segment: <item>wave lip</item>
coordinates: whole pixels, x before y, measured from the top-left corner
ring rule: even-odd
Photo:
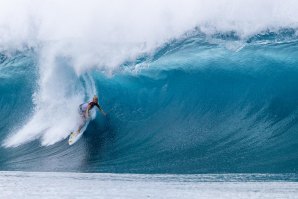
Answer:
[[[5,51],[28,48],[39,48],[44,45],[48,49],[45,56],[52,53],[70,58],[75,72],[81,74],[91,68],[96,67],[111,73],[122,63],[128,60],[133,60],[141,54],[150,53],[159,46],[170,40],[178,38],[184,33],[195,28],[208,35],[225,32],[234,32],[241,38],[246,38],[264,31],[276,31],[282,28],[292,28],[296,30],[298,26],[297,13],[298,3],[294,0],[283,1],[279,0],[263,0],[261,4],[258,0],[245,1],[227,0],[213,0],[209,1],[201,0],[172,1],[168,0],[161,2],[157,0],[140,2],[135,0],[131,0],[127,2],[113,1],[101,1],[89,0],[85,2],[73,2],[69,0],[63,2],[57,1],[48,1],[41,3],[28,1],[4,0],[3,5],[0,9],[0,50]]]

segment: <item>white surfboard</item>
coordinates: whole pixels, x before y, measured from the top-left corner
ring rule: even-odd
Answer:
[[[68,144],[71,145],[72,145],[78,141],[81,137],[85,131],[90,121],[91,120],[88,120],[83,127],[79,133],[75,132],[71,132],[71,133],[68,140]]]

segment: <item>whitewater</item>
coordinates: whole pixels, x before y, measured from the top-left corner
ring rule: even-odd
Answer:
[[[190,198],[211,198],[219,195],[223,198],[277,197],[292,198],[297,194],[298,136],[298,2],[294,0],[232,0],[140,1],[132,0],[72,1],[4,0],[0,7],[0,168],[0,188],[2,196],[9,197],[17,191],[31,197],[55,198],[56,191],[44,189],[50,196],[38,195],[38,189],[29,189],[45,178],[43,186],[59,186],[69,190],[74,186],[79,192],[81,184],[87,186],[104,198],[119,197],[113,194],[113,186],[120,188],[127,198],[140,197],[179,198],[183,196]],[[94,95],[98,95],[101,107],[109,114],[105,116],[92,112],[92,120],[81,139],[73,146],[68,146],[67,139],[71,131],[77,128],[79,122],[78,107],[81,103],[91,100]],[[18,181],[25,183],[26,178],[32,186],[15,189],[12,185]],[[84,192],[81,198],[93,197]],[[223,187],[216,195],[213,190]],[[67,190],[63,196],[69,197]],[[262,194],[253,195],[254,191]],[[146,185],[150,185],[144,193]]]

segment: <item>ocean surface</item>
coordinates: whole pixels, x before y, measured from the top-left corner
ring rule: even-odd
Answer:
[[[64,198],[70,198],[72,187],[81,191],[89,188],[104,198],[117,198],[113,190],[125,189],[120,197],[185,198],[215,198],[218,194],[223,198],[236,198],[240,196],[246,198],[293,198],[297,196],[298,145],[298,3],[294,1],[266,0],[260,1],[206,1],[202,0],[170,1],[104,1],[62,1],[4,1],[0,10],[0,194],[9,197],[16,192],[24,193],[29,190],[28,198],[44,196],[36,192],[43,188],[50,198],[55,198],[55,189],[48,186],[65,186],[65,192],[60,192]],[[98,111],[92,111],[92,120],[81,138],[76,144],[69,146],[67,140],[70,132],[76,130],[80,122],[77,106],[92,99],[93,95],[99,95],[99,103],[107,114],[106,118]],[[84,191],[81,197],[95,196]],[[43,179],[45,185],[34,186]]]
[[[290,199],[297,198],[298,190],[297,176],[289,175],[280,175],[256,174],[252,175],[244,174],[223,174],[219,175],[215,174],[184,175],[128,174],[73,173],[49,172],[0,172],[0,190],[2,198],[28,199],[43,198],[47,199],[66,198],[108,198],[131,198],[129,199],[148,198],[176,199],[185,198],[201,198],[205,199],[214,198],[224,199],[237,198],[260,198],[264,199],[281,198],[288,198]]]

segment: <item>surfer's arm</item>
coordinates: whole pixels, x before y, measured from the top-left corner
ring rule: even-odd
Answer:
[[[101,105],[97,104],[96,105],[100,112],[104,115],[106,115],[106,114],[100,106]]]

